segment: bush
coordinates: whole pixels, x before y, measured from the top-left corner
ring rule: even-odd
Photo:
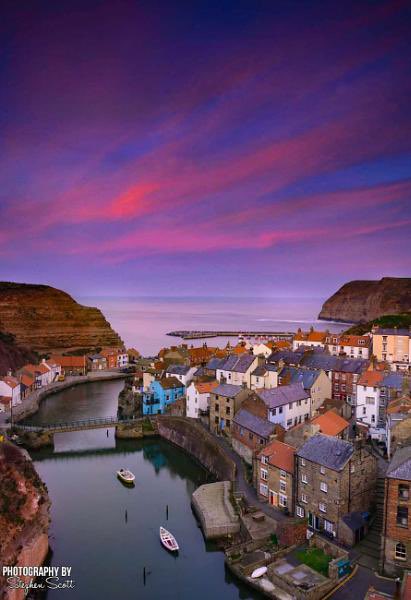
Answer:
[[[328,567],[329,563],[332,559],[332,557],[324,553],[322,549],[317,548],[309,548],[305,550],[301,550],[297,552],[297,558],[303,563],[320,573],[326,577],[328,577]]]

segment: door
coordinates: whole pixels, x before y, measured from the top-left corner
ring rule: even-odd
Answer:
[[[275,492],[271,490],[269,492],[269,503],[274,506],[278,506],[278,494]]]

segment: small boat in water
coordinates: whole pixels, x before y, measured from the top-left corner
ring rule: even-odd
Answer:
[[[179,550],[179,547],[177,542],[175,538],[169,531],[162,527],[161,526],[159,530],[160,536],[160,538],[161,542],[166,549],[172,552],[175,552]]]
[[[132,472],[127,469],[125,469],[121,468],[117,473],[118,478],[124,483],[129,485],[134,483],[135,477],[135,476]]]
[[[267,573],[267,567],[265,566],[255,569],[251,574],[251,578],[258,578]]]

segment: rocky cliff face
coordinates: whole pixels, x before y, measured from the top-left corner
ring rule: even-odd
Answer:
[[[35,352],[31,351],[26,348],[21,347],[16,344],[13,336],[9,334],[4,334],[0,331],[0,376],[5,375],[9,369],[15,370],[28,363],[35,363],[38,361],[38,357]]]
[[[411,278],[387,278],[376,281],[352,281],[345,284],[332,296],[325,302],[319,315],[319,319],[358,323],[370,321],[384,315],[394,315],[404,313],[411,313]]]
[[[48,541],[49,515],[50,503],[45,485],[39,478],[29,457],[25,452],[8,443],[0,443],[0,565],[15,566],[40,566],[46,558],[49,546]],[[24,594],[23,589],[10,589],[5,578],[0,572],[0,598],[6,600],[23,600]],[[28,578],[22,577],[23,581],[28,582]]]
[[[99,309],[80,305],[68,294],[60,290],[44,285],[40,285],[0,282],[0,331],[12,334],[16,344],[42,353],[55,351],[60,352],[75,350],[81,348],[92,348],[104,346],[122,346],[123,342],[104,317]]]

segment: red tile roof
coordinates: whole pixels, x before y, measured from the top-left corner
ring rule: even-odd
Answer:
[[[199,382],[195,383],[195,386],[197,390],[200,394],[210,393],[213,389],[219,385],[220,384],[216,381],[213,381],[209,382]]]
[[[335,436],[339,435],[341,433],[349,426],[349,422],[336,413],[332,409],[323,414],[313,419],[312,419],[311,423],[320,427],[320,432],[326,435]]]
[[[358,384],[360,385],[374,387],[378,386],[381,383],[385,376],[384,372],[369,370],[362,373],[362,374],[358,380]]]
[[[294,460],[295,448],[277,440],[273,440],[260,452],[259,456],[267,456],[269,459],[269,464],[286,471],[290,473],[294,473]]]
[[[54,362],[64,368],[84,368],[84,364],[85,358],[84,356],[60,356],[56,355],[49,358]]]

